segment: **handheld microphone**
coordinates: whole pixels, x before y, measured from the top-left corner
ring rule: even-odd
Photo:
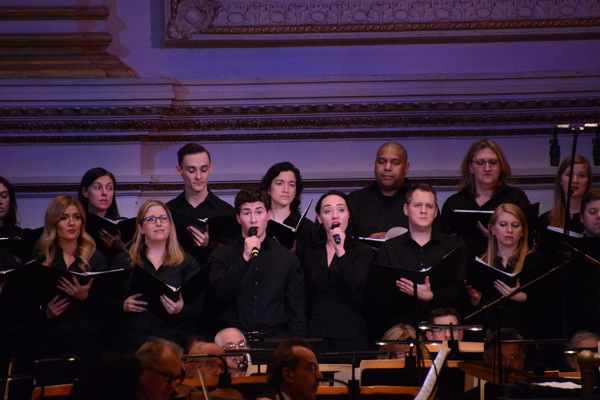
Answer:
[[[341,242],[341,238],[339,234],[334,234],[333,237],[334,241],[336,244],[340,244]],[[333,223],[330,229],[332,230],[339,227],[340,225],[340,224],[336,222],[337,223]]]
[[[258,230],[258,228],[256,227],[250,227],[248,231],[248,235],[251,236],[257,236]],[[254,247],[251,252],[252,258],[256,258],[259,254],[259,249],[255,247]]]

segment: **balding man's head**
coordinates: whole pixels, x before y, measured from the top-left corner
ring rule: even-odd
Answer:
[[[400,144],[393,142],[389,142],[384,144],[378,149],[375,164],[375,178],[383,195],[392,196],[404,185],[405,178],[409,170],[409,166],[406,149]]]

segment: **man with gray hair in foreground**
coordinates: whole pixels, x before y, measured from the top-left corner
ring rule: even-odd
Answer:
[[[146,342],[136,351],[135,356],[139,359],[142,369],[139,382],[138,400],[166,400],[170,399],[178,384],[182,382],[181,359],[183,351],[177,344],[168,340],[153,337]]]

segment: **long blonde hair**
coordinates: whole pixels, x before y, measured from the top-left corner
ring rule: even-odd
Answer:
[[[462,192],[468,189],[471,195],[476,195],[475,179],[469,168],[476,153],[487,148],[494,152],[498,158],[500,170],[500,174],[498,180],[498,186],[508,184],[508,181],[511,175],[511,168],[502,150],[499,145],[490,139],[479,139],[472,144],[465,155],[460,167],[461,179],[459,186],[458,191]]]
[[[515,274],[521,272],[523,268],[526,256],[531,252],[527,242],[528,234],[528,227],[525,215],[521,209],[516,205],[508,203],[504,203],[497,207],[492,216],[490,222],[488,234],[488,241],[487,252],[482,256],[482,260],[492,266],[498,254],[498,245],[496,237],[493,235],[491,227],[496,223],[501,214],[506,213],[515,216],[521,225],[523,234],[517,245],[517,249],[514,255],[517,255],[517,262],[513,271]]]
[[[564,228],[566,209],[566,194],[562,186],[562,174],[570,167],[571,161],[571,156],[568,156],[563,160],[558,169],[556,178],[554,194],[554,206],[548,213],[549,225]],[[574,165],[580,164],[584,164],[588,177],[588,183],[584,192],[590,190],[592,183],[592,177],[591,166],[588,159],[585,157],[580,155],[576,155],[574,161]]]
[[[166,248],[166,256],[164,262],[165,265],[170,266],[176,266],[182,263],[185,257],[183,251],[179,245],[172,216],[169,209],[163,202],[156,200],[148,200],[139,209],[136,219],[136,226],[141,227],[144,222],[145,215],[151,207],[156,206],[162,207],[169,218],[170,233],[167,239]],[[141,254],[145,247],[144,236],[138,227],[132,240],[132,243],[128,251],[133,265],[143,265]]]
[[[80,261],[78,266],[83,270],[86,271],[90,268],[89,261],[96,249],[95,243],[92,237],[85,231],[86,215],[84,208],[74,196],[68,195],[60,195],[51,201],[45,213],[44,228],[43,232],[35,247],[37,254],[46,258],[42,264],[46,266],[52,265],[56,256],[56,249],[59,247],[56,232],[56,226],[61,219],[67,207],[74,205],[77,209],[82,219],[82,224],[80,234],[77,240],[77,246],[75,255]]]

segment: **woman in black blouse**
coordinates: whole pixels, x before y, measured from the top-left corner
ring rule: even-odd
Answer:
[[[490,219],[487,251],[481,256],[481,260],[487,264],[502,271],[513,274],[518,274],[528,270],[525,280],[517,278],[513,287],[499,279],[493,282],[494,289],[487,293],[481,292],[470,285],[467,286],[472,305],[479,308],[502,296],[512,293],[535,276],[541,275],[543,271],[544,257],[530,249],[527,242],[528,229],[524,214],[518,206],[506,203],[499,206]],[[540,315],[541,310],[535,311],[540,305],[545,310],[552,310],[549,299],[541,294],[551,284],[546,281],[523,292],[516,293],[508,298],[502,306],[501,314],[495,314],[493,309],[484,315],[483,323],[487,328],[494,329],[496,323],[500,323],[502,328],[514,328],[523,333],[528,337],[534,335],[534,328],[530,315]],[[487,268],[479,263],[472,268]],[[541,304],[541,296],[546,304]]]
[[[103,349],[103,332],[102,307],[97,298],[91,296],[94,278],[81,284],[75,276],[59,278],[57,284],[58,294],[49,299],[42,299],[42,304],[35,312],[41,311],[40,321],[41,326],[37,327],[38,337],[36,341],[37,355],[42,356],[73,354],[83,356],[95,354]],[[47,209],[45,216],[44,230],[36,245],[35,249],[42,266],[64,271],[82,272],[107,270],[106,258],[97,251],[94,241],[85,231],[86,216],[83,208],[74,196],[62,195],[52,200]]]
[[[570,202],[570,208],[569,212],[570,224],[569,229],[574,232],[583,233],[584,229],[580,216],[581,201],[584,194],[591,188],[592,180],[591,166],[587,158],[576,154],[574,162],[574,168],[571,188],[572,192]],[[538,221],[538,238],[548,225],[560,228],[564,228],[565,223],[566,209],[566,195],[569,191],[568,183],[570,171],[571,157],[569,156],[563,160],[558,169],[555,183],[554,198],[554,205],[551,210],[541,215]]]
[[[0,176],[0,237],[4,237],[12,239],[16,236],[22,236],[22,229],[17,226],[17,205],[14,187],[4,178]]]
[[[88,220],[105,218],[114,221],[122,219],[119,212],[115,195],[116,180],[113,174],[105,169],[100,167],[89,169],[83,176],[78,191],[78,198],[81,203],[88,214]],[[95,239],[98,250],[102,252],[108,259],[110,263],[118,253],[124,250],[125,247],[120,230],[116,235],[112,235],[104,229],[101,229],[97,232],[91,232],[88,228],[88,232]],[[87,227],[98,226],[98,224],[92,224]]]
[[[290,162],[282,162],[272,166],[261,180],[261,190],[267,192],[271,197],[271,219],[279,223],[293,228],[297,226],[301,216],[300,209],[301,197],[303,186],[301,175],[299,170]],[[297,241],[305,241],[313,228],[312,222],[307,219],[303,219],[299,225],[298,232]],[[273,237],[273,233],[268,230],[268,235]],[[292,245],[292,252],[296,248]]]
[[[128,251],[118,255],[113,263],[113,267],[120,268],[140,268],[163,283],[178,289],[201,269],[193,257],[183,252],[179,245],[170,211],[163,202],[151,200],[144,203],[139,210],[136,220],[137,230]],[[116,345],[124,350],[133,351],[152,336],[166,338],[182,345],[185,338],[193,332],[193,322],[199,311],[196,297],[190,300],[184,299],[181,292],[175,300],[163,294],[155,299],[144,293],[131,293],[130,286],[134,282],[127,282],[126,287],[127,292],[125,300],[119,304],[123,313],[119,326],[121,333],[116,339]],[[160,300],[160,310],[151,311],[148,306],[149,302]]]
[[[461,179],[458,192],[447,199],[442,209],[442,229],[449,234],[461,233],[467,243],[469,250],[472,254],[480,254],[485,251],[487,238],[487,228],[479,222],[467,227],[462,227],[464,221],[454,221],[451,215],[454,210],[494,211],[499,205],[506,203],[515,204],[525,211],[529,207],[530,203],[526,195],[522,190],[508,185],[508,181],[511,175],[511,168],[501,148],[493,141],[489,139],[480,139],[472,144],[466,154],[461,165]]]
[[[322,338],[324,342],[315,344],[322,351],[353,351],[364,350],[368,347],[365,322],[363,316],[363,297],[368,273],[372,259],[372,253],[369,246],[352,240],[352,214],[348,207],[347,197],[343,192],[331,191],[322,196],[318,201],[316,207],[316,233],[302,255],[301,261],[304,269],[308,303],[308,336]]]
[[[0,249],[2,256],[0,259],[0,270],[9,269],[21,263],[30,259],[32,254],[33,241],[26,241],[25,232],[27,232],[17,225],[17,205],[15,191],[14,187],[4,178],[0,176],[0,238],[3,238],[0,244],[5,249]]]

